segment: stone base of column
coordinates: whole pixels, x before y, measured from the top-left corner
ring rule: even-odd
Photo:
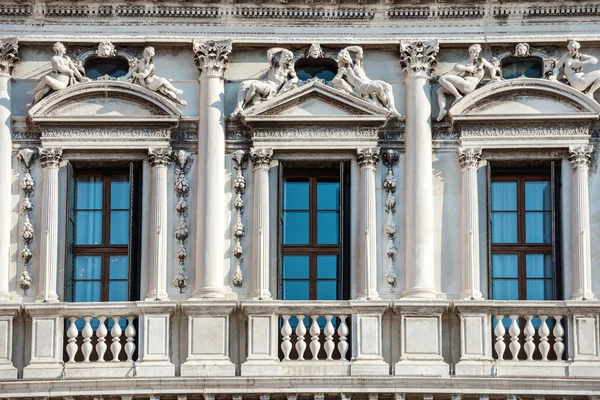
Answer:
[[[466,361],[461,361],[456,364],[454,370],[456,376],[494,376],[494,362],[491,360],[485,360],[477,361],[470,360]]]
[[[575,361],[567,366],[567,376],[572,377],[582,378],[589,377],[600,377],[600,361]]]
[[[1,363],[0,366],[0,380],[18,379],[17,378],[17,368],[16,368],[9,362],[5,363]]]
[[[426,288],[412,288],[407,290],[402,293],[401,298],[414,299],[424,298],[428,298],[432,299],[438,297],[438,293],[436,291]]]
[[[586,293],[584,297],[584,292],[583,290],[579,290],[575,292],[571,295],[571,300],[598,300],[595,296],[592,291],[586,291]]]
[[[370,293],[366,291],[361,291],[357,296],[357,300],[381,300],[381,298],[378,292],[376,291],[371,291]]]
[[[156,290],[152,290],[147,293],[145,297],[145,301],[154,301],[158,300],[162,301],[165,300],[169,300],[168,292],[164,291],[159,291],[158,297],[156,294]]]
[[[235,365],[231,362],[224,359],[222,362],[208,361],[187,361],[181,365],[181,377],[199,377],[218,376],[222,377],[229,376],[235,376]]]
[[[58,294],[54,293],[49,293],[46,297],[42,291],[41,293],[40,293],[36,296],[35,301],[38,303],[42,303],[59,302]]]
[[[395,364],[394,375],[411,376],[449,376],[449,365],[443,361],[431,360],[404,360]]]
[[[222,289],[207,287],[203,287],[205,288],[200,288],[196,290],[192,293],[192,298],[189,300],[194,300],[210,298],[220,298],[225,297],[225,293]]]
[[[269,300],[273,299],[271,293],[267,290],[254,290],[256,291],[252,291],[249,295],[249,298],[253,300]]]
[[[175,366],[171,362],[165,361],[143,361],[135,365],[136,375],[138,378],[143,377],[175,377]]]
[[[365,360],[356,360],[358,361],[353,361],[350,367],[350,375],[355,376],[363,376],[367,375],[376,376],[386,376],[390,374],[390,365],[382,360],[375,360],[371,361]]]
[[[483,300],[483,296],[481,292],[476,290],[473,295],[473,293],[471,289],[467,290],[465,290],[460,293],[460,300]]]
[[[64,373],[62,363],[56,362],[36,362],[26,366],[23,370],[23,379],[62,379]]]

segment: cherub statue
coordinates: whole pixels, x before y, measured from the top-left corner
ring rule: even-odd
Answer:
[[[498,80],[501,78],[496,75],[497,70],[495,66],[484,58],[480,57],[482,49],[479,44],[475,44],[469,47],[469,58],[467,64],[456,64],[453,70],[459,73],[455,75],[444,75],[439,77],[439,82],[441,86],[437,91],[439,108],[439,114],[436,121],[440,121],[447,115],[446,104],[446,94],[451,93],[455,98],[453,105],[462,99],[466,95],[474,91],[484,77],[486,69],[488,71],[492,80]]]
[[[82,66],[72,61],[70,57],[66,55],[66,47],[60,42],[56,42],[53,47],[55,54],[51,59],[52,72],[43,77],[38,84],[33,90],[34,94],[34,99],[32,104],[36,103],[40,100],[51,90],[57,91],[80,82],[91,81],[86,77]]]
[[[297,87],[298,78],[294,69],[292,52],[283,48],[272,48],[267,51],[267,55],[270,65],[269,71],[264,79],[254,79],[242,81],[239,85],[236,108],[230,116],[234,117],[241,113],[243,109],[261,100],[266,100],[289,91],[293,88]]]
[[[186,101],[176,96],[183,93],[183,91],[176,88],[165,78],[160,77],[154,74],[155,70],[154,58],[155,50],[153,47],[149,46],[144,49],[142,59],[130,62],[130,68],[127,74],[119,79],[123,81],[128,80],[152,91],[158,92],[166,96],[172,100],[184,106],[188,104]]]
[[[580,44],[576,41],[572,40],[567,44],[568,53],[566,53],[559,59],[554,68],[553,74],[548,78],[555,81],[559,75],[560,68],[563,68],[564,74],[569,82],[570,86],[582,92],[589,88],[586,94],[593,99],[595,93],[600,87],[600,70],[596,70],[588,73],[583,73],[583,66],[594,65],[598,63],[598,59],[593,56],[580,53]]]
[[[363,65],[363,51],[361,47],[357,46],[350,46],[343,49],[339,52],[337,57],[338,69],[337,75],[333,78],[332,83],[334,87],[370,101],[377,101],[386,108],[390,110],[393,115],[400,116],[399,112],[396,110],[391,85],[380,80],[371,80],[366,76]],[[354,61],[350,53],[357,53]]]

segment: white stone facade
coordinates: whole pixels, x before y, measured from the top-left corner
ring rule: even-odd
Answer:
[[[349,1],[107,1],[69,2],[14,0],[0,6],[0,398],[243,399],[383,399],[596,398],[600,396],[600,254],[600,201],[600,177],[595,150],[600,143],[600,65],[600,6],[594,2]],[[140,199],[135,220],[139,230],[139,266],[130,278],[130,301],[72,302],[70,196],[73,165],[100,168],[133,168]],[[341,163],[347,176],[344,235],[343,300],[283,300],[281,176],[287,165],[314,166]],[[555,271],[553,300],[493,300],[492,284],[491,177],[496,168],[531,170],[550,163],[556,184],[551,246]],[[126,77],[86,77],[89,62],[119,59],[129,66]],[[300,59],[336,66],[335,78],[303,80],[296,68]],[[534,60],[540,63],[540,77],[504,77],[502,67],[507,60]]]

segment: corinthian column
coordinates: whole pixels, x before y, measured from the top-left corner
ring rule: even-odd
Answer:
[[[379,299],[379,295],[377,291],[377,257],[376,234],[376,189],[375,184],[376,174],[376,170],[379,154],[379,148],[363,148],[357,150],[361,177],[361,191],[359,229],[359,246],[360,256],[358,268],[358,299]]]
[[[231,51],[231,41],[211,41],[194,41],[195,61],[199,70],[200,93],[198,142],[197,185],[196,254],[195,289],[191,297],[200,298],[224,297],[224,274],[225,208],[225,157],[224,102],[224,74],[228,61],[228,56]]]
[[[39,150],[43,176],[41,206],[42,204],[41,217],[39,269],[38,272],[38,293],[35,300],[46,302],[58,301],[57,288],[58,237],[58,179],[59,165],[62,160],[62,148],[40,148]]]
[[[171,158],[172,151],[170,147],[163,147],[161,148],[150,148],[148,152],[151,169],[151,190],[150,239],[150,249],[148,283],[148,291],[145,297],[146,300],[159,300],[168,299],[168,295],[166,291],[167,273],[167,199],[168,195],[167,188],[167,173]]]
[[[250,153],[254,169],[253,212],[252,235],[253,240],[251,288],[250,298],[257,299],[271,299],[271,294],[269,288],[269,216],[270,209],[269,204],[269,171],[273,153],[272,149],[265,148],[259,149],[252,148]]]
[[[459,161],[462,168],[462,266],[462,288],[460,296],[461,299],[482,299],[480,288],[479,238],[478,213],[478,196],[477,173],[481,156],[481,148],[459,148]]]
[[[7,196],[0,206],[0,301],[10,299],[9,288],[10,245],[11,221],[11,205],[10,201],[12,170],[11,166],[12,156],[11,119],[11,110],[10,85],[13,67],[18,60],[17,54],[18,50],[18,44],[15,38],[8,40],[0,41],[0,193]]]
[[[431,110],[431,90],[429,85],[430,73],[436,62],[435,58],[439,49],[437,41],[415,42],[403,42],[400,47],[401,58],[400,63],[406,75],[405,81],[407,96],[406,126],[405,130],[406,178],[405,188],[406,206],[406,289],[402,297],[433,298],[437,296],[434,274],[433,255],[433,188],[432,165]]]
[[[589,198],[588,183],[588,175],[593,147],[591,146],[569,147],[570,155],[569,159],[574,169],[572,184],[572,256],[572,280],[573,284],[572,299],[578,299],[582,300],[591,299],[595,297],[592,291],[591,280],[591,268]]]

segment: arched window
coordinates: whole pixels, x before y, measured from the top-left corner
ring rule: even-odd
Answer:
[[[94,57],[86,60],[84,67],[88,78],[95,80],[101,77],[109,76],[115,79],[126,75],[129,69],[129,65],[126,59],[119,57],[112,57],[106,58]]]
[[[501,69],[502,67],[502,79],[513,79],[522,77],[531,78],[543,78],[543,63],[541,59],[536,57],[519,58],[513,57],[502,59]]]
[[[331,81],[337,73],[337,64],[334,59],[324,58],[301,58],[295,64],[295,70],[299,79],[299,80],[306,81],[313,78],[318,78],[327,81]]]

